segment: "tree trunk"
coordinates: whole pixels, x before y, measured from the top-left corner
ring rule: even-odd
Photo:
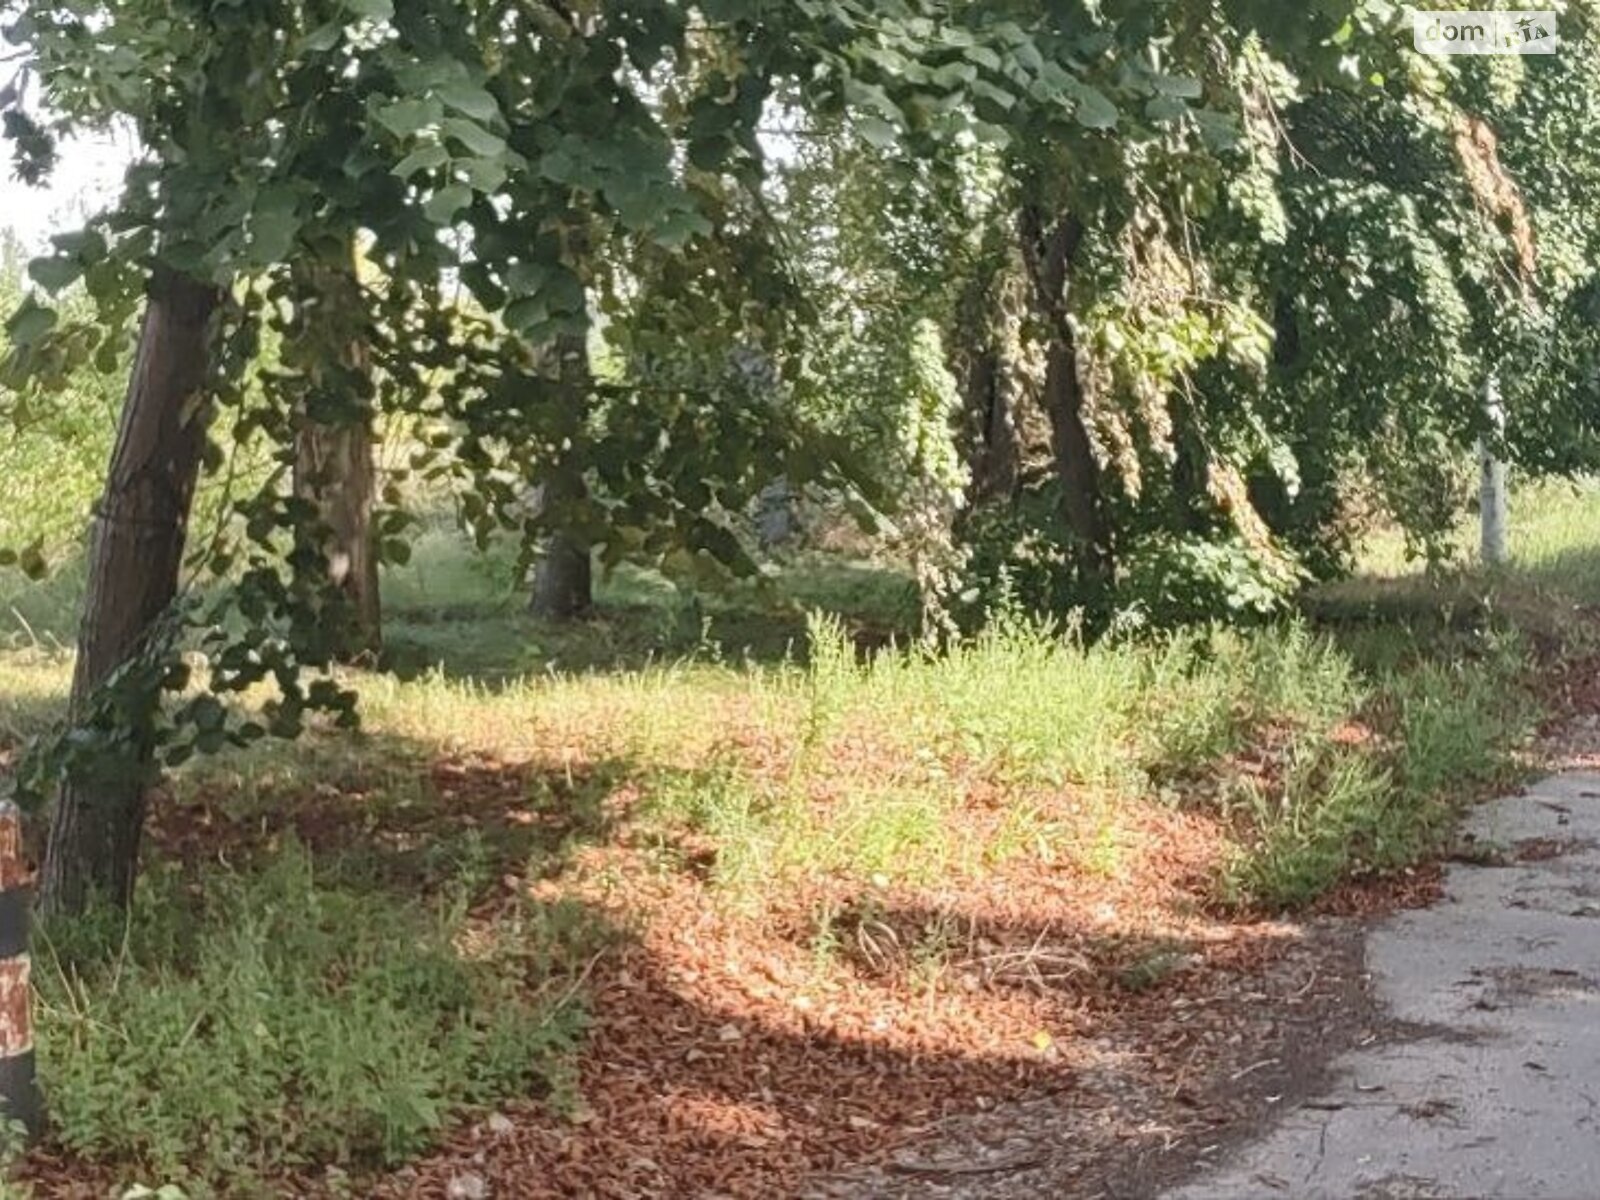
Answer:
[[[1052,445],[1065,515],[1078,547],[1078,568],[1083,578],[1109,584],[1115,572],[1109,527],[1101,500],[1100,469],[1084,417],[1074,341],[1058,340],[1050,347],[1045,386],[1045,405],[1052,429]]]
[[[315,509],[313,553],[306,556],[324,575],[315,582],[337,599],[325,630],[334,659],[348,663],[376,654],[382,646],[378,550],[373,527],[375,488],[371,419],[364,393],[370,387],[371,352],[352,241],[341,257],[303,267],[304,311],[300,350],[309,376],[346,401],[334,422],[302,412],[296,434],[293,491]]]
[[[1106,585],[1114,580],[1115,562],[1110,525],[1105,512],[1101,475],[1084,411],[1084,394],[1078,369],[1076,334],[1069,317],[1068,296],[1073,261],[1086,230],[1080,221],[1069,213],[1046,230],[1038,208],[1024,208],[1019,221],[1019,230],[1038,309],[1050,332],[1043,404],[1051,426],[1053,455],[1062,495],[1063,514],[1077,544],[1077,559],[1080,577]]]
[[[364,422],[336,425],[309,422],[296,433],[295,493],[317,507],[319,538],[318,552],[327,572],[326,583],[343,601],[332,631],[335,658],[348,663],[381,650],[381,612],[377,546],[373,530],[375,479],[370,428]]]
[[[801,529],[795,491],[787,478],[780,478],[765,485],[758,494],[756,506],[756,522],[759,544],[762,550],[769,552],[782,549],[791,545],[800,537]]]
[[[569,462],[558,463],[539,487],[537,502],[541,516],[553,532],[546,538],[534,576],[529,612],[549,620],[572,620],[587,613],[593,608],[591,542],[577,527],[574,510],[581,510],[589,496],[581,470]],[[572,424],[571,441],[580,439],[592,391],[592,370],[589,362],[586,334],[559,336],[553,351],[563,407]]]
[[[535,571],[530,607],[532,615],[551,620],[571,620],[583,616],[593,608],[591,548],[586,539],[566,530],[547,537]],[[559,513],[565,504],[583,501],[586,492],[581,480],[562,488],[553,480],[544,487],[543,502],[553,505]]]
[[[111,673],[136,656],[176,595],[192,499],[204,449],[209,325],[220,298],[216,289],[159,267],[149,283],[146,310],[103,494],[90,528],[87,589],[69,710],[74,721],[86,716],[97,689]],[[146,742],[134,747],[134,761],[118,772],[76,770],[60,790],[50,827],[40,883],[40,911],[49,916],[81,912],[96,896],[125,905],[131,897],[145,812],[145,788],[153,748]]]
[[[997,345],[988,345],[972,354],[968,364],[965,400],[969,423],[973,436],[969,465],[968,508],[976,507],[988,502],[1015,496],[1021,474],[1022,453],[1014,384],[1009,375],[1009,364]]]

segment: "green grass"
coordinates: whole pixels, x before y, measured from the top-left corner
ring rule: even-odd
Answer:
[[[1312,598],[1309,619],[1245,632],[1197,631],[1146,641],[1085,644],[1073,632],[1003,618],[975,639],[934,655],[904,641],[911,621],[904,576],[873,565],[800,558],[769,583],[694,600],[651,573],[621,571],[602,581],[596,619],[560,627],[528,618],[505,548],[480,558],[442,529],[427,534],[409,566],[384,579],[392,662],[352,677],[363,693],[364,733],[314,732],[294,747],[267,745],[191,764],[175,775],[158,814],[163,830],[131,925],[54,930],[39,951],[40,1045],[61,1141],[127,1180],[172,1179],[225,1195],[267,1191],[286,1164],[395,1161],[417,1153],[475,1105],[565,1086],[584,996],[577,986],[592,938],[611,936],[609,916],[507,900],[506,881],[562,881],[590,848],[636,845],[657,868],[705,882],[707,903],[771,909],[821,893],[847,915],[861,896],[969,882],[1037,859],[1089,889],[1127,874],[1131,824],[1174,804],[1213,819],[1229,840],[1210,899],[1272,909],[1304,905],[1349,877],[1399,868],[1439,849],[1464,799],[1510,780],[1537,709],[1526,686],[1535,658],[1573,639],[1576,605],[1600,599],[1600,570],[1590,576],[1582,538],[1600,527],[1600,492],[1540,493],[1518,510],[1537,515],[1519,566],[1504,574],[1356,581]],[[70,636],[73,591],[67,576],[5,597],[30,617],[0,654],[0,754],[59,715],[72,663],[49,635]],[[934,935],[906,955],[928,987],[936,987],[950,948]],[[816,916],[819,959],[845,925]]]
[[[485,680],[503,680],[534,672],[606,670],[692,656],[731,662],[778,662],[806,654],[806,611],[832,612],[864,639],[880,642],[913,635],[918,609],[911,579],[894,567],[801,555],[776,568],[766,580],[730,583],[724,591],[699,595],[683,591],[658,573],[625,566],[596,575],[594,617],[574,625],[539,621],[526,614],[527,592],[516,576],[514,548],[501,542],[481,556],[464,544],[452,528],[434,527],[421,537],[408,566],[390,570],[383,581],[388,665],[399,674],[413,677],[431,668]]]
[[[1550,481],[1525,484],[1514,489],[1510,509],[1511,564],[1496,572],[1478,567],[1478,526],[1475,516],[1465,515],[1452,540],[1456,566],[1463,570],[1468,581],[1509,583],[1583,605],[1600,605],[1600,537],[1595,526],[1600,517],[1600,479],[1581,479],[1573,481]],[[1403,539],[1393,532],[1382,532],[1369,538],[1360,555],[1361,575],[1370,580],[1414,579],[1424,572],[1421,564],[1405,558]]]
[[[567,970],[578,933],[567,917],[530,906],[475,929],[458,901],[406,902],[321,879],[305,852],[290,844],[246,874],[215,870],[198,881],[158,869],[147,875],[132,921],[121,927],[104,916],[48,928],[36,952],[39,995],[38,1049],[57,1138],[64,1147],[93,1159],[108,1159],[186,1188],[191,1194],[270,1195],[283,1170],[325,1161],[351,1169],[396,1163],[425,1149],[463,1111],[511,1096],[570,1091],[569,1056],[582,1023]]]

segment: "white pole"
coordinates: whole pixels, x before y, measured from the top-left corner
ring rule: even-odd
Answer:
[[[1488,566],[1504,565],[1510,558],[1508,535],[1509,507],[1506,464],[1498,458],[1496,444],[1505,432],[1506,418],[1496,378],[1491,376],[1485,390],[1485,409],[1493,435],[1479,440],[1479,451],[1481,474],[1480,505],[1482,526],[1481,533],[1481,551],[1483,560]]]

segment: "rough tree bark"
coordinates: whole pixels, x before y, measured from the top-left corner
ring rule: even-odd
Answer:
[[[530,605],[531,614],[551,620],[569,620],[579,618],[593,607],[591,550],[587,540],[564,530],[551,535],[546,540],[535,570]],[[542,502],[558,505],[583,501],[586,493],[582,480],[578,479],[563,487],[552,480],[543,489]]]
[[[970,356],[965,391],[965,405],[973,435],[969,467],[968,508],[1014,496],[1021,477],[1022,452],[1014,384],[1009,377],[1009,364],[999,348],[991,343]]]
[[[372,528],[375,485],[371,434],[367,424],[328,425],[312,422],[296,431],[295,494],[317,506],[321,539],[319,549],[328,573],[327,583],[343,597],[347,607],[336,635],[335,655],[350,662],[381,650],[381,609],[377,549]]]
[[[316,549],[327,573],[326,584],[343,599],[343,610],[329,632],[336,658],[350,663],[381,651],[382,635],[378,550],[372,524],[376,485],[370,419],[363,418],[327,424],[304,416],[296,432],[294,492],[316,509],[319,539]],[[324,325],[323,332],[338,342],[328,350],[339,368],[363,379],[370,371],[370,347],[355,323],[362,307],[352,250],[350,263],[315,271],[311,284],[317,297],[313,321]]]
[[[176,596],[191,504],[203,453],[209,327],[220,298],[216,288],[160,268],[149,282],[146,309],[104,490],[90,529],[87,591],[70,702],[73,717],[85,715],[101,683],[137,654]],[[125,905],[131,896],[145,814],[145,773],[152,749],[142,745],[128,771],[75,771],[57,796],[40,880],[39,909],[48,916],[80,912],[96,896]]]
[[[1017,354],[1021,313],[1028,300],[1027,283],[1018,268],[1014,241],[1009,238],[1000,246],[987,246],[983,264],[963,290],[947,340],[953,349],[950,366],[962,386],[962,445],[969,476],[964,512],[969,513],[989,503],[1013,500],[1022,480],[1024,450]]]
[[[1086,230],[1080,221],[1069,213],[1047,228],[1039,208],[1025,206],[1019,218],[1019,233],[1038,308],[1050,331],[1043,402],[1051,427],[1054,458],[1062,493],[1063,513],[1077,543],[1080,576],[1108,584],[1114,578],[1115,562],[1110,526],[1105,511],[1100,472],[1084,411],[1085,398],[1078,369],[1076,335],[1068,315],[1068,293],[1073,262]]]
[[[568,464],[559,464],[539,486],[536,502],[543,512],[551,513],[555,532],[547,537],[535,570],[529,610],[535,616],[552,620],[572,620],[585,614],[593,608],[592,554],[590,540],[571,527],[570,512],[589,498],[582,475]],[[559,337],[555,350],[561,391],[566,409],[576,424],[581,424],[592,389],[592,372],[584,334]]]

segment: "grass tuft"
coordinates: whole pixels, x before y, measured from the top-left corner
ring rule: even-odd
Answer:
[[[231,1194],[309,1163],[393,1164],[424,1149],[465,1109],[533,1090],[561,1093],[571,1086],[568,1058],[582,1023],[563,974],[540,975],[567,958],[556,944],[574,935],[559,917],[530,908],[488,937],[473,932],[458,905],[435,910],[382,893],[360,893],[324,883],[303,851],[291,845],[253,874],[211,871],[194,892],[175,871],[149,879],[127,924],[105,913],[47,929],[38,951],[39,1051],[58,1139],[75,1153],[140,1165],[151,1175],[188,1186],[226,1186]]]

